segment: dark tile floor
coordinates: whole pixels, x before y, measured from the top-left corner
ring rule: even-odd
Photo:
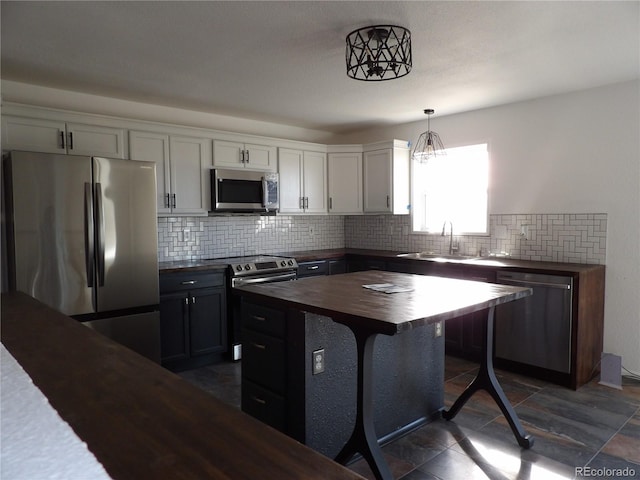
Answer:
[[[597,479],[631,478],[640,479],[640,382],[623,378],[623,390],[602,386],[595,380],[576,391],[504,371],[497,371],[497,377],[526,430],[536,438],[532,450],[523,450],[518,446],[501,412],[488,394],[480,392],[473,396],[453,421],[436,420],[383,447],[383,452],[396,479],[411,480],[463,480],[479,479],[502,480],[554,480],[581,478]],[[182,377],[226,402],[240,408],[240,363],[224,363],[179,373]],[[449,406],[474,376],[477,367],[474,363],[447,356],[445,364],[445,406]],[[373,477],[366,463],[360,460],[349,467],[367,478]],[[583,467],[582,473],[575,467]]]

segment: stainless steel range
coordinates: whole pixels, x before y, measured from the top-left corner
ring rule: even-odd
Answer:
[[[265,283],[296,280],[297,264],[296,259],[292,258],[270,256],[256,256],[252,257],[241,257],[230,259],[230,265],[231,287],[237,287],[243,285],[254,283]]]
[[[226,259],[229,264],[229,293],[227,297],[228,309],[228,320],[229,350],[232,360],[240,360],[242,355],[241,350],[241,315],[240,296],[234,293],[234,289],[243,285],[262,283],[280,282],[296,280],[298,264],[294,258],[273,256],[266,256],[239,257]]]

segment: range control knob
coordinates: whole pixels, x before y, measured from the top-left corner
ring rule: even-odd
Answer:
[[[293,260],[288,260],[288,264],[291,266],[293,266]]]
[[[244,269],[248,271],[248,270],[252,269],[251,268],[250,264],[246,264],[244,267]]]
[[[235,267],[236,271],[242,271],[242,266],[240,265],[238,265]]]
[[[284,267],[286,266],[286,261],[284,260],[282,260],[280,264],[283,268]]]

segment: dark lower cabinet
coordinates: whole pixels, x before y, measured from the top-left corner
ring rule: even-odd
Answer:
[[[225,278],[223,273],[198,272],[193,274],[183,273],[161,275],[160,280],[161,357],[162,365],[175,371],[202,366],[219,360],[227,348],[226,341],[226,301]]]

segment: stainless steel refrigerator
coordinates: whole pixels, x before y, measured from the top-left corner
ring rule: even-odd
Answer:
[[[158,284],[156,190],[155,165],[150,162],[26,152],[12,152],[5,156],[7,264],[10,288],[25,292],[55,309],[73,317],[109,337],[158,362],[160,357],[159,289]]]

